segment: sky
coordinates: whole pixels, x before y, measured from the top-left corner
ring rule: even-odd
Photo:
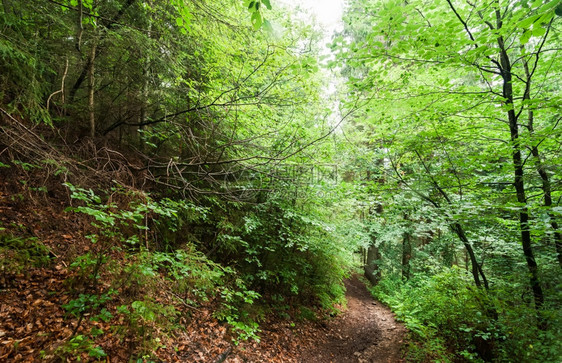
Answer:
[[[331,51],[326,45],[330,42],[332,35],[335,31],[343,29],[342,18],[345,0],[273,0],[272,5],[278,2],[288,7],[296,7],[300,5],[303,8],[308,10],[316,16],[317,21],[324,32],[324,45],[321,53],[325,55],[330,55]],[[325,76],[330,80],[324,92],[326,97],[332,100],[332,114],[327,121],[333,125],[339,124],[341,116],[338,108],[339,104],[337,97],[337,89],[338,85],[341,81],[340,77],[338,76],[339,72],[334,72],[324,69]]]
[[[318,21],[327,32],[331,33],[339,27],[343,12],[344,0],[274,0],[283,4],[294,7],[300,5],[304,8],[309,10],[316,15]]]

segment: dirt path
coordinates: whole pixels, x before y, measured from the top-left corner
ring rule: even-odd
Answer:
[[[380,303],[375,301],[364,285],[357,277],[354,276],[345,282],[347,290],[348,307],[347,311],[328,323],[325,329],[326,336],[322,340],[319,336],[319,344],[313,349],[303,353],[300,362],[337,363],[357,362],[362,363],[395,363],[404,361],[401,357],[401,348],[404,342],[405,328],[395,321],[392,311]]]

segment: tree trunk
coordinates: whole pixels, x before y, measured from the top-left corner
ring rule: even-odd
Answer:
[[[547,207],[550,222],[553,232],[554,243],[559,265],[562,269],[562,233],[557,222],[556,216],[551,211],[552,204],[551,185],[550,178],[541,159],[537,144],[534,142],[531,148],[531,153],[535,160],[535,165],[542,182],[541,189],[543,190],[544,200],[544,206]],[[527,60],[523,61],[526,78],[526,88],[523,100],[530,100],[531,76]],[[528,109],[528,121],[527,125],[531,137],[534,137],[534,113],[532,109]]]
[[[476,287],[482,287],[481,277],[485,288],[489,288],[487,280],[483,271],[482,266],[478,264],[473,248],[464,230],[459,222],[451,222],[450,227],[460,239],[465,247],[466,251],[470,258],[471,264],[471,270]],[[425,163],[423,159],[417,150],[414,150],[417,156],[435,187],[449,205],[452,205],[452,202],[448,195],[445,191],[433,177],[428,166]],[[440,208],[440,205],[427,196],[423,197],[437,208]]]
[[[91,139],[95,137],[96,126],[95,119],[95,101],[94,97],[95,91],[95,60],[97,45],[97,40],[94,38],[92,41],[92,46],[90,52],[90,56],[91,62],[89,63],[88,74],[88,104],[90,135]]]
[[[530,285],[532,289],[537,312],[541,309],[544,301],[544,297],[538,274],[538,267],[534,255],[529,225],[529,213],[527,205],[521,149],[520,150],[519,127],[517,117],[514,111],[512,77],[511,64],[506,49],[503,37],[501,35],[497,40],[500,51],[501,74],[503,82],[503,90],[502,95],[505,100],[510,131],[510,136],[512,144],[512,159],[514,170],[514,183],[517,199],[521,206],[519,213],[519,221],[522,246],[527,265],[529,271]],[[496,9],[497,29],[501,29],[502,23],[500,11]]]
[[[482,287],[482,283],[483,283],[486,290],[489,288],[488,282],[483,271],[481,266],[478,263],[473,249],[460,223],[456,223],[452,225],[451,224],[451,228],[459,238],[462,242],[469,257],[471,264],[471,271],[476,287]],[[480,279],[481,276],[482,281]]]
[[[95,54],[101,50],[96,48],[95,53],[89,56],[80,74],[72,88],[69,95],[70,103],[74,102],[75,95],[89,73],[89,70],[92,65],[95,58],[97,54]],[[121,8],[113,19],[101,17],[100,25],[108,29],[110,29],[118,22],[125,12],[136,0],[127,0],[125,4]],[[103,43],[103,41],[108,34],[105,30],[100,36],[97,43]]]
[[[145,145],[143,135],[144,127],[147,117],[146,118],[148,100],[149,96],[149,80],[151,60],[150,55],[150,51],[146,51],[145,58],[142,71],[143,83],[141,95],[142,95],[139,122],[138,132],[139,138],[139,149],[143,154],[145,151]],[[153,24],[151,16],[149,12],[148,19],[148,28],[146,32],[146,36],[150,39],[151,37]],[[148,1],[149,7],[152,7],[152,1]]]
[[[381,257],[379,249],[375,244],[375,239],[373,236],[372,240],[372,244],[368,247],[367,252],[367,256],[366,263],[364,267],[364,274],[367,279],[371,282],[371,284],[375,285],[379,283],[381,279],[381,273],[380,268],[379,261]]]
[[[410,261],[412,252],[411,241],[411,237],[409,233],[405,233],[403,238],[402,251],[402,281],[408,281],[410,277]]]

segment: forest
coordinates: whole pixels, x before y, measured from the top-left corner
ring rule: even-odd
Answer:
[[[3,0],[0,6],[0,362],[177,362],[560,362],[562,346],[562,0],[345,0],[340,27],[331,33],[298,1],[276,0]],[[365,347],[357,348],[364,336],[338,336],[342,343],[353,342],[349,356],[322,358],[316,354],[335,320],[344,326],[357,302],[350,294],[364,284],[374,300],[364,303],[366,311],[382,304],[392,310],[402,335],[392,342],[400,357],[363,353],[378,344],[384,322],[368,312],[359,317],[371,325]]]

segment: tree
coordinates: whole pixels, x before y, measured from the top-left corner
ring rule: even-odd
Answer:
[[[550,178],[559,178],[560,170],[555,166],[561,154],[547,141],[559,137],[559,103],[558,86],[548,80],[561,66],[558,59],[559,23],[555,13],[557,3],[528,2],[523,0],[512,3],[496,1],[461,2],[451,1],[440,3],[421,1],[357,1],[353,7],[377,10],[373,17],[350,11],[346,21],[348,31],[336,38],[335,46],[347,68],[350,94],[370,100],[365,123],[375,138],[383,140],[394,170],[394,177],[419,197],[439,209],[446,216],[452,230],[464,244],[471,259],[475,283],[479,285],[479,274],[487,282],[468,236],[478,236],[478,229],[474,224],[477,219],[494,228],[500,228],[499,220],[517,217],[522,256],[525,260],[536,309],[540,312],[545,298],[541,281],[536,250],[538,236],[550,236],[557,242],[558,231],[557,214],[550,195]],[[539,198],[529,193],[538,184],[542,192]],[[532,84],[543,85],[533,92]],[[510,160],[511,176],[507,167],[506,160]],[[539,220],[544,217],[548,222],[546,226]],[[471,226],[466,232],[462,223]]]

